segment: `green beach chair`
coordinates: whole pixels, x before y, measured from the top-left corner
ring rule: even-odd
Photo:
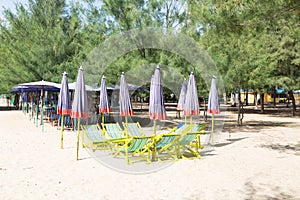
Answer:
[[[132,164],[135,162],[142,160],[146,161],[147,163],[151,163],[151,159],[150,158],[151,152],[149,143],[151,142],[153,137],[151,136],[133,136],[135,137],[126,138],[125,140],[125,144],[117,147],[115,152],[112,157],[120,156],[119,155],[124,157],[127,163],[128,164]],[[136,158],[135,156],[136,154],[140,155]]]
[[[140,122],[132,123],[126,123],[122,122],[124,129],[125,132],[127,129],[129,136],[145,136],[145,134],[142,129],[139,123]]]
[[[95,125],[81,125],[81,127],[83,132],[83,136],[84,138],[82,140],[84,148],[85,147],[87,147],[93,150],[93,151],[98,150],[104,150],[111,149],[111,147],[112,141],[110,141],[105,138],[103,133],[101,129],[98,124],[93,124]]]
[[[185,124],[180,127],[175,129],[174,129],[169,133],[160,135],[155,138],[157,142],[156,143],[156,150],[158,155],[158,159],[161,160],[161,159],[167,157],[172,158],[176,161],[180,158],[186,158],[181,153],[181,149],[186,150],[192,153],[195,157],[199,157],[198,149],[200,148],[200,134],[204,133],[204,128],[205,130],[206,126],[197,125],[193,124],[192,125],[188,124]],[[191,145],[193,141],[194,143],[195,141],[195,150],[193,150]],[[165,156],[161,156],[164,154],[165,152]]]
[[[105,134],[105,137],[108,139],[121,139],[125,138],[124,132],[123,131],[118,123],[110,123],[108,124],[102,124],[103,129]]]
[[[199,158],[200,156],[199,152],[199,148],[202,148],[200,141],[200,135],[203,134],[204,134],[204,130],[207,126],[192,124],[190,127],[181,134],[178,140],[178,146],[177,153],[178,157],[180,157],[184,159],[192,159],[194,158],[192,157],[189,158],[183,155],[185,154],[180,152],[182,151],[180,150],[187,151],[193,155],[194,155],[194,157]],[[194,145],[193,144],[194,141]]]

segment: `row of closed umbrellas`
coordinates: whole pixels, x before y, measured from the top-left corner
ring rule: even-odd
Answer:
[[[84,77],[83,68],[79,67],[76,83],[73,102],[71,107],[69,92],[69,86],[66,72],[63,73],[57,108],[57,113],[62,115],[61,138],[61,149],[63,146],[64,116],[69,115],[73,118],[78,118],[78,127],[80,127],[80,118],[89,118],[89,110],[86,91],[86,87]],[[167,118],[163,96],[163,88],[161,78],[160,68],[157,66],[151,79],[150,91],[149,114],[150,119],[154,120],[154,134],[156,134],[156,120],[163,120]],[[191,72],[188,83],[185,79],[182,86],[177,108],[179,110],[183,110],[185,116],[190,116],[190,123],[192,123],[192,116],[200,115],[197,90],[194,74]],[[121,77],[119,95],[119,102],[120,116],[125,116],[125,123],[127,123],[127,116],[131,116],[134,114],[130,100],[130,96],[124,72],[122,72]],[[220,113],[218,99],[216,79],[213,75],[209,97],[208,106],[208,113],[215,114]],[[99,112],[103,114],[111,112],[110,104],[108,99],[106,83],[105,77],[103,75],[101,82],[100,91],[100,97]],[[78,128],[77,141],[77,159],[78,157],[80,128]],[[46,84],[42,87],[48,87]]]

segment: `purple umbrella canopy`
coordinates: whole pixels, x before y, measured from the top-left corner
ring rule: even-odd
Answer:
[[[112,111],[112,109],[110,107],[109,101],[107,93],[106,80],[104,76],[103,76],[101,81],[100,92],[100,97],[99,112],[102,113],[108,113]]]
[[[213,75],[212,79],[210,91],[209,95],[208,104],[208,108],[207,112],[211,114],[220,114],[219,103],[218,96],[218,92],[216,82],[216,77],[214,76]]]
[[[89,116],[89,110],[87,97],[84,80],[83,68],[80,66],[77,77],[75,92],[73,101],[72,108],[71,117],[74,118],[88,118]]]
[[[68,83],[67,73],[65,72],[64,71],[62,78],[61,87],[58,99],[57,112],[57,114],[64,115],[70,115],[71,113],[71,108],[69,92]]]
[[[191,72],[187,87],[186,100],[185,98],[184,109],[184,115],[187,116],[195,116],[200,114],[199,108],[198,97],[197,89],[195,80],[193,72]]]
[[[177,106],[177,110],[182,110],[184,109],[184,105],[186,96],[187,88],[187,83],[185,78],[184,81],[183,81],[180,94]]]
[[[161,80],[160,68],[157,66],[155,70],[154,74],[151,80],[150,93],[149,113],[150,119],[157,120],[163,120],[167,118],[166,111],[164,105],[163,90]]]
[[[119,100],[120,116],[132,116],[134,114],[133,111],[132,106],[130,101],[130,97],[127,83],[125,78],[125,74],[123,71],[121,75],[120,87],[119,96]]]

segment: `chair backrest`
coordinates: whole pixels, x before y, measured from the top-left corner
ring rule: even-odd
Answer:
[[[185,133],[188,133],[186,134],[182,134],[182,136],[181,136],[179,141],[179,145],[183,146],[185,145],[189,145],[195,138],[196,140],[197,135],[199,134],[201,130],[202,130],[207,126],[203,126],[198,124],[193,124],[193,125],[189,127]]]
[[[151,137],[139,137],[137,138],[133,137],[130,142],[130,144],[128,148],[128,151],[132,152],[135,151],[140,150],[150,141]]]
[[[103,126],[105,129],[108,136],[113,139],[123,138],[124,137],[122,133],[122,130],[119,124],[117,123],[112,123],[108,124],[103,124]]]
[[[94,125],[81,125],[82,129],[88,138],[89,140],[94,141],[98,141],[105,140],[105,139],[102,135],[102,131],[97,124],[92,124]]]
[[[172,134],[176,134],[179,135],[184,131],[186,131],[189,126],[188,124],[185,124],[181,126],[175,130],[174,129],[174,133],[173,131]]]
[[[187,134],[182,136],[181,136],[179,141],[179,145],[183,146],[185,145],[189,145],[197,136],[197,134]]]
[[[130,136],[143,136],[145,135],[142,130],[138,122],[136,123],[129,123],[125,124],[123,121],[123,126],[125,130],[127,124],[128,131]]]
[[[156,143],[156,148],[159,149],[169,144],[174,141],[174,139],[178,137],[180,135],[169,135],[165,134],[167,135],[162,135],[161,139]]]

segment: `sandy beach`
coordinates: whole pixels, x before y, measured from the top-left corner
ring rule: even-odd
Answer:
[[[203,200],[226,199],[300,199],[300,121],[299,117],[279,117],[275,115],[246,114],[244,120],[244,126],[240,128],[232,125],[236,114],[228,112],[224,128],[213,150],[202,154],[202,158],[191,160],[180,160],[163,169],[150,173],[136,175],[118,172],[103,165],[95,159],[84,149],[80,149],[80,160],[76,162],[76,133],[69,131],[65,131],[64,144],[64,149],[59,148],[59,130],[45,123],[45,131],[42,132],[41,127],[37,127],[20,111],[0,111],[1,136],[0,145],[0,199],[148,199],[199,199]],[[232,135],[229,141],[229,131]]]

